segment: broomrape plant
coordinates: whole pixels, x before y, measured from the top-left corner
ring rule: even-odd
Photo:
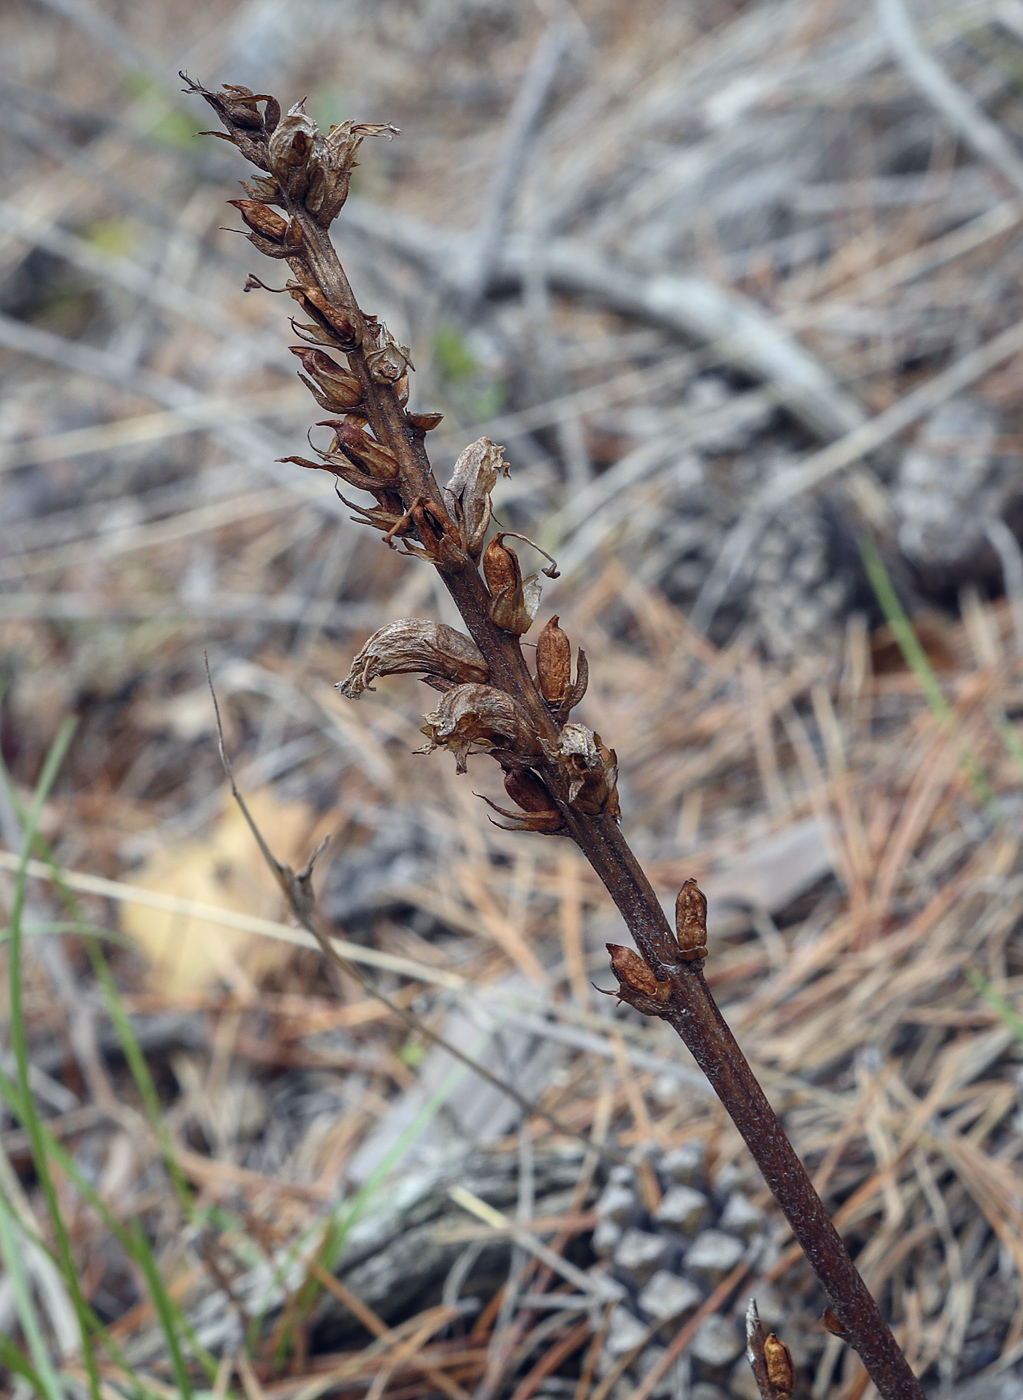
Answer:
[[[495,807],[510,828],[573,839],[608,889],[637,946],[608,945],[620,997],[645,1014],[667,1020],[689,1047],[742,1135],[831,1301],[827,1324],[854,1346],[884,1400],[923,1400],[923,1393],[708,989],[703,973],[707,953],[706,900],[691,879],[680,890],[674,930],[621,831],[616,755],[592,729],[569,718],[586,690],[587,660],[573,646],[554,616],[537,637],[535,676],[526,663],[519,638],[534,624],[540,601],[540,580],[524,576],[509,531],[487,538],[497,477],[509,471],[500,447],[484,437],[462,451],[443,490],[432,472],[424,440],[441,415],[408,410],[410,354],[377,318],[359,308],[329,235],[329,226],[345,202],[356,155],[364,137],[399,134],[393,126],[345,122],[324,134],[299,103],[284,115],[276,98],[231,84],[214,93],[182,77],[214,109],[230,140],[261,173],[243,185],[248,198],[234,201],[257,251],[287,263],[292,275],[285,288],[304,319],[291,319],[303,381],[329,417],[319,423],[333,434],[326,450],[284,460],[322,471],[372,498],[372,504],[346,503],[392,547],[436,567],[464,622],[468,636],[439,623],[402,619],[380,629],[359,652],[340,690],[354,699],[382,675],[416,672],[442,696],[424,721],[427,750],[448,749],[462,773],[471,754],[488,753],[500,764],[512,808]],[[773,1337],[758,1345],[755,1372],[762,1395],[780,1398],[791,1391],[791,1370]],[[297,913],[308,918],[308,872],[295,876],[273,862]],[[543,573],[556,578],[553,560]]]

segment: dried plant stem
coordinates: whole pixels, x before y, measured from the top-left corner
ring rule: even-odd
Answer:
[[[253,182],[251,202],[238,202],[258,248],[288,262],[297,280],[287,288],[317,324],[305,328],[317,343],[333,345],[345,355],[358,392],[329,357],[318,400],[328,403],[332,383],[341,385],[334,444],[317,464],[377,497],[368,521],[437,567],[479,653],[460,684],[451,679],[467,653],[429,658],[432,641],[418,624],[419,664],[411,666],[407,646],[401,657],[378,654],[372,675],[418,668],[446,695],[425,730],[435,746],[451,747],[463,769],[466,752],[489,749],[505,769],[508,792],[524,811],[514,815],[518,827],[570,835],[613,897],[640,951],[611,948],[622,997],[645,1013],[666,1019],[687,1045],[739,1130],[830,1299],[845,1333],[885,1400],[924,1400],[919,1385],[842,1242],[800,1161],[711,995],[703,975],[706,903],[690,881],[679,896],[677,931],[671,929],[660,902],[618,826],[615,757],[589,729],[565,721],[586,683],[581,659],[574,687],[568,680],[569,643],[553,618],[538,643],[538,679],[531,676],[518,637],[532,621],[516,557],[497,535],[478,564],[501,453],[486,438],[465,452],[443,494],[431,469],[423,441],[430,422],[406,411],[408,355],[376,320],[361,312],[326,230],[347,194],[347,177],[363,134],[381,130],[344,124],[323,137],[299,105],[282,119],[276,101],[235,87],[216,94],[197,89],[214,108],[235,144],[271,177]],[[291,877],[296,908],[308,899],[308,878]],[[343,688],[355,696],[367,682],[365,664],[359,683],[350,678]]]

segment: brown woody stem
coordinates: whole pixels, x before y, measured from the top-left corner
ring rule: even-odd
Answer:
[[[564,818],[566,828],[612,896],[639,949],[658,978],[672,983],[670,999],[650,1012],[666,1019],[690,1049],[742,1136],[843,1324],[845,1337],[858,1353],[883,1400],[924,1400],[923,1391],[856,1268],[802,1164],[707,987],[700,961],[685,961],[655,893],[609,809],[590,817],[571,803],[565,771],[553,760],[532,762]],[[281,185],[274,201],[301,230],[301,241],[289,262],[300,283],[316,286],[361,334],[358,348],[345,347],[351,370],[363,387],[363,411],[375,436],[400,464],[394,488],[408,513],[417,503],[430,502],[440,520],[447,519],[442,496],[425,451],[422,432],[409,421],[393,385],[373,376],[366,324],[325,227]],[[471,556],[455,549],[438,569],[472,637],[490,667],[490,684],[506,692],[528,713],[540,739],[556,746],[560,728],[530,675],[517,635],[499,628],[490,617],[491,596]],[[250,120],[237,145],[254,140]]]

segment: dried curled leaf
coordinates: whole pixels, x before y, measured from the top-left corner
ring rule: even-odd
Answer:
[[[611,958],[611,968],[619,983],[619,1000],[626,1000],[642,1009],[642,999],[647,999],[663,1007],[671,997],[672,987],[670,981],[658,979],[643,957],[634,949],[625,946],[608,943],[607,948]]]
[[[478,561],[492,514],[491,494],[497,482],[499,473],[509,474],[509,464],[503,460],[503,448],[496,445],[486,436],[465,448],[456,461],[450,479],[444,489],[443,495],[447,510],[459,528],[464,546],[473,559]]]
[[[510,695],[491,686],[471,683],[457,686],[446,694],[436,710],[424,716],[426,722],[421,730],[431,742],[425,752],[444,746],[456,755],[456,772],[466,772],[466,757],[470,752],[495,751],[526,760],[539,758],[541,747],[527,714]]]
[[[393,674],[420,673],[433,678],[443,690],[462,683],[487,681],[489,668],[472,640],[446,624],[418,619],[400,619],[383,627],[371,636],[353,660],[349,676],[335,687],[348,698],[355,699],[368,689],[375,689],[370,682],[379,676]]]
[[[676,933],[682,958],[686,961],[695,961],[707,956],[707,900],[694,879],[690,878],[683,885],[676,899]]]
[[[615,752],[606,747],[598,734],[581,724],[571,723],[563,725],[556,743],[545,746],[548,757],[562,768],[569,780],[569,802],[585,815],[597,815],[606,809],[616,819],[621,815],[617,794],[617,758]]]

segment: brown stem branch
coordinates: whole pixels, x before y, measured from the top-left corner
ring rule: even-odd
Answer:
[[[277,103],[237,88],[216,95],[200,89],[244,154],[272,175],[256,183],[261,204],[284,210],[288,232],[277,233],[274,213],[261,214],[252,239],[261,250],[287,259],[300,283],[327,300],[350,331],[336,340],[363,392],[359,413],[398,467],[385,489],[400,499],[406,513],[393,528],[417,533],[420,551],[431,555],[489,671],[489,687],[462,685],[461,690],[503,692],[529,720],[532,747],[508,754],[498,742],[488,742],[508,771],[538,777],[572,837],[612,896],[645,961],[647,981],[623,982],[623,996],[645,1012],[666,1019],[691,1050],[740,1132],[833,1305],[849,1342],[858,1352],[884,1400],[924,1400],[922,1390],[842,1242],[804,1168],[711,995],[703,975],[702,948],[678,943],[655,893],[617,824],[613,757],[589,730],[560,724],[528,670],[517,633],[495,623],[496,602],[448,511],[424,447],[424,434],[405,411],[395,383],[374,372],[374,357],[380,354],[380,333],[361,311],[328,235],[328,211],[340,208],[362,131],[348,122],[323,137],[299,106],[279,124],[271,114]],[[578,748],[567,754],[558,748],[569,728]],[[605,782],[586,789],[583,783],[602,767]],[[426,536],[439,531],[437,544]]]

